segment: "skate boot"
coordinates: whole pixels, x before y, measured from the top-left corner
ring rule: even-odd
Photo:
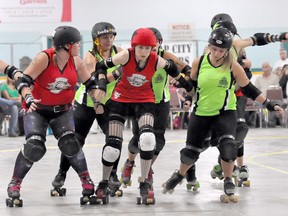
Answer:
[[[95,194],[96,194],[96,199],[98,204],[100,204],[102,201],[102,204],[108,204],[109,202],[109,196],[110,192],[109,189],[109,185],[108,180],[104,180],[100,181],[98,186],[97,187]]]
[[[221,180],[224,178],[221,165],[219,164],[218,164],[214,166],[210,173],[211,176],[214,180],[216,177],[219,178]]]
[[[240,167],[239,170],[239,176],[238,174],[239,181],[237,185],[238,187],[242,187],[242,185],[247,186],[245,187],[250,187],[250,180],[248,180],[249,176],[249,171],[247,166],[245,165],[244,165]]]
[[[136,201],[137,205],[145,204],[146,205],[155,205],[155,200],[153,188],[151,184],[147,182],[149,181],[147,179],[144,181],[139,183],[140,195],[140,197],[137,197]]]
[[[131,180],[131,175],[133,172],[133,167],[135,166],[134,163],[135,163],[134,161],[130,161],[127,159],[125,163],[123,169],[122,167],[122,172],[120,180],[121,184],[123,184],[123,187],[126,188],[127,186],[131,186],[132,181]]]
[[[168,191],[169,194],[172,194],[174,190],[174,189],[177,185],[178,184],[182,184],[182,183],[184,176],[180,175],[179,171],[177,169],[172,175],[166,182],[162,184],[163,189],[162,191],[165,195]]]
[[[233,170],[232,177],[234,177],[234,178],[239,176],[239,167],[235,165],[234,164]]]
[[[109,178],[109,182],[110,196],[113,197],[115,196],[120,197],[123,195],[123,191],[120,188],[121,184],[119,180],[118,181],[118,177],[116,171],[117,170],[112,170],[112,171]]]
[[[231,178],[230,177],[226,177],[224,180],[224,192],[225,194],[220,196],[220,198],[221,202],[228,203],[230,201],[234,203],[237,203],[238,201],[238,197],[234,195],[235,190],[235,186]]]
[[[17,206],[17,207],[21,207],[23,206],[23,202],[21,198],[20,200],[20,195],[21,181],[16,179],[12,179],[8,186],[7,191],[9,198],[6,199],[6,206],[12,207]]]
[[[64,184],[66,177],[66,172],[61,170],[60,169],[58,173],[55,177],[52,183],[53,189],[51,189],[50,194],[52,196],[66,196],[66,188],[62,188],[62,187]]]
[[[83,187],[82,194],[83,195],[80,199],[80,204],[83,205],[87,204],[88,203],[93,204],[97,204],[95,196],[91,196],[93,195],[95,190],[94,189],[94,184],[90,177],[88,176],[80,176],[80,179],[82,183],[82,189]]]
[[[187,182],[186,186],[187,190],[191,190],[192,189],[193,191],[197,191],[200,187],[200,185],[199,180],[198,182],[195,174],[195,165],[193,165],[187,172],[185,177],[186,177]]]

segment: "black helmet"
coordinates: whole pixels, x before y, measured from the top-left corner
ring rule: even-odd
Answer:
[[[237,29],[236,27],[232,22],[228,21],[221,21],[217,22],[213,27],[213,30],[220,27],[226,28],[231,31],[232,34],[235,35],[237,34]]]
[[[115,37],[117,33],[115,27],[111,24],[107,22],[100,22],[98,23],[97,23],[93,26],[92,31],[92,37],[93,41],[98,37],[102,35],[109,34],[113,34]]]
[[[217,28],[211,32],[208,42],[212,45],[217,47],[230,49],[232,45],[233,40],[233,36],[232,33],[226,28],[221,27]]]
[[[154,35],[155,35],[157,40],[159,40],[160,45],[163,41],[163,38],[159,30],[153,27],[149,27],[148,30],[149,28],[152,32],[153,30]]]
[[[56,48],[60,48],[67,44],[73,44],[77,42],[81,41],[81,35],[78,29],[75,28],[70,26],[60,26],[56,28],[53,37],[53,41],[54,45]]]
[[[228,21],[232,23],[233,23],[233,21],[230,15],[225,13],[221,13],[217,14],[212,18],[211,23],[211,28],[213,28],[216,23],[220,21]]]

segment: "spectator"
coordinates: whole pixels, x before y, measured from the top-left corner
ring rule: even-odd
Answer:
[[[273,73],[275,73],[276,75],[277,71],[277,70],[281,70],[285,64],[288,64],[287,51],[284,49],[280,49],[279,55],[280,53],[280,59],[276,61],[273,67],[273,71],[272,69]]]
[[[285,64],[282,69],[281,72],[281,74],[279,84],[281,86],[283,94],[284,103],[287,105],[287,89],[288,73],[288,64]]]
[[[263,72],[262,76],[257,77],[255,81],[255,85],[262,93],[266,98],[267,89],[272,86],[278,86],[279,88],[279,78],[276,74],[272,73],[272,69],[269,63],[270,62],[265,62],[262,64],[262,68]],[[276,122],[279,121],[279,118],[274,111],[269,114],[268,121],[268,127],[276,127]]]
[[[8,136],[10,137],[14,137],[18,136],[19,131],[18,126],[19,108],[21,105],[21,98],[18,93],[19,92],[15,89],[14,82],[14,81],[7,77],[7,82],[2,84],[1,87],[1,101],[0,105],[2,106],[3,113],[11,116],[9,120]]]

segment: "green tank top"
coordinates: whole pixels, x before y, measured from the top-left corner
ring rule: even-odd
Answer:
[[[157,70],[152,78],[152,86],[155,97],[155,103],[158,104],[163,100],[165,102],[171,101],[170,100],[170,94],[169,87],[168,76],[167,72],[163,69],[158,69],[160,70]],[[158,53],[159,56],[163,57],[164,51],[162,48],[159,48]]]
[[[79,103],[85,105],[89,107],[93,107],[93,102],[91,98],[87,92],[86,89],[85,85],[81,84],[77,91],[76,90],[75,98],[73,99]],[[103,100],[102,98],[102,102],[104,105],[111,96],[114,88],[117,82],[117,80],[114,81],[107,84],[106,96]],[[115,66],[115,67],[107,69],[107,73],[111,73],[119,67],[120,65]],[[95,54],[95,58],[99,61],[103,60],[103,58],[99,53]],[[113,46],[112,49],[111,56],[114,56],[117,52],[117,50],[115,46]],[[92,53],[93,53],[91,50],[89,51]]]
[[[199,67],[197,83],[198,83],[196,94],[197,94],[197,98],[195,104],[195,114],[199,116],[214,116],[220,114],[220,110],[236,110],[236,97],[234,92],[235,88],[233,84],[233,79],[232,72],[228,69],[224,70],[223,67],[214,67],[209,63],[208,58],[209,54],[205,54],[202,61]]]

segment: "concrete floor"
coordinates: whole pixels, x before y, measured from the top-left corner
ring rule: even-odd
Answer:
[[[155,206],[136,205],[136,198],[139,194],[137,181],[140,170],[139,160],[137,160],[132,179],[132,186],[125,189],[123,197],[112,197],[108,205],[94,205],[80,206],[81,184],[74,170],[69,171],[65,185],[67,192],[66,197],[50,197],[51,182],[57,172],[60,154],[53,136],[47,136],[47,145],[48,151],[42,160],[34,165],[26,177],[22,185],[21,194],[24,206],[20,208],[12,208],[6,207],[5,200],[7,196],[6,189],[12,175],[15,159],[24,141],[24,137],[12,138],[1,136],[0,155],[0,216],[15,215],[19,216],[74,215],[147,215],[166,215],[223,216],[230,215],[236,216],[275,215],[279,216],[287,215],[288,195],[288,133],[286,128],[262,129],[250,129],[245,146],[245,160],[250,170],[251,187],[236,188],[239,199],[239,203],[221,203],[219,198],[223,191],[221,181],[210,177],[210,170],[216,162],[218,153],[216,148],[210,148],[201,155],[197,163],[197,175],[201,185],[198,192],[187,191],[185,183],[176,187],[174,194],[162,194],[161,184],[169,178],[172,173],[179,165],[179,151],[184,145],[187,130],[167,130],[166,136],[167,144],[153,167],[155,172],[154,177],[154,185],[156,201]],[[90,134],[84,149],[92,178],[97,184],[101,176],[101,149],[104,142],[104,134]],[[121,167],[127,156],[127,142],[131,136],[130,130],[126,129],[120,166]]]

